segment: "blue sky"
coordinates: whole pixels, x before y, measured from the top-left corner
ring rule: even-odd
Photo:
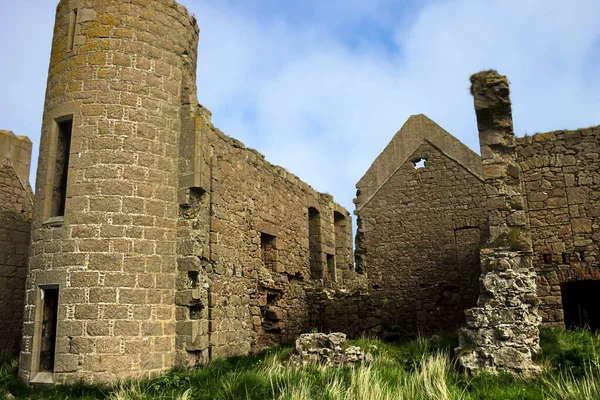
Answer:
[[[479,70],[493,68],[508,76],[511,82],[515,130],[518,135],[558,129],[571,129],[600,124],[600,0],[501,0],[334,0],[181,0],[197,17],[201,32],[198,65],[198,101],[213,111],[213,123],[227,134],[264,153],[269,161],[283,166],[319,190],[333,194],[338,202],[353,210],[354,185],[409,116],[423,112],[476,151],[478,147],[476,125],[469,89],[468,77]],[[0,51],[4,56],[0,62],[0,127],[31,138],[35,145],[32,176],[34,180],[55,5],[55,0],[0,1]]]

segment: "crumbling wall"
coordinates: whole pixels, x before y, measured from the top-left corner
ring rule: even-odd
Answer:
[[[511,105],[507,78],[490,69],[471,76],[471,92],[473,96],[478,125],[488,216],[488,231],[480,249],[481,265],[481,291],[475,307],[466,311],[466,327],[459,331],[460,346],[457,350],[461,365],[469,370],[507,371],[526,375],[536,370],[531,358],[539,348],[539,337],[535,275],[532,264],[532,244],[521,172],[516,153],[516,142],[513,130]]]
[[[200,106],[196,113],[196,136],[200,142],[196,159],[189,172],[189,176],[196,174],[195,187],[180,198],[179,249],[180,290],[176,301],[180,307],[178,318],[178,339],[185,353],[181,361],[189,365],[212,358],[243,354],[266,347],[289,342],[310,326],[309,309],[311,288],[335,286],[351,278],[351,218],[348,212],[335,203],[330,195],[321,194],[282,168],[268,163],[262,155],[216,129],[210,122],[210,112]],[[309,208],[313,219],[318,219],[309,239]],[[321,275],[317,279],[311,272],[311,263],[318,266]],[[191,307],[200,312],[191,319]],[[197,281],[187,279],[193,275]]]
[[[586,280],[600,280],[598,265],[600,258],[599,246],[600,238],[600,149],[600,127],[572,131],[558,131],[538,134],[517,139],[517,157],[522,170],[529,215],[534,255],[533,262],[537,276],[537,289],[540,300],[539,312],[545,324],[564,328],[564,316],[560,285],[566,282]]]
[[[27,267],[31,222],[32,201],[33,195],[28,180],[32,145],[30,140],[25,137],[18,137],[9,131],[0,130],[0,350],[16,353],[20,350]]]
[[[441,130],[445,139],[452,139],[449,147],[456,145],[449,134],[423,116],[417,116],[406,122],[420,143],[406,159],[370,198],[363,191],[363,186],[368,186],[364,177],[357,186],[359,191],[357,210],[359,220],[357,236],[357,264],[364,268],[368,277],[371,300],[379,309],[380,322],[385,330],[404,331],[415,333],[430,333],[435,331],[456,329],[464,319],[463,314],[465,309],[474,305],[478,292],[480,228],[485,219],[484,188],[480,178],[437,146],[426,140],[430,131]],[[397,137],[403,141],[408,133],[404,127]],[[414,166],[419,160],[425,161],[422,169]],[[409,141],[395,147],[408,146]],[[386,156],[386,150],[380,157]]]

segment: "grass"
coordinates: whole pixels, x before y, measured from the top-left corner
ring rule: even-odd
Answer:
[[[8,357],[0,358],[0,398],[9,392],[20,399],[108,399],[112,400],[151,399],[205,400],[254,399],[307,400],[311,399],[336,400],[387,400],[408,399],[412,400],[495,399],[501,400],[516,399],[522,400],[545,399],[600,399],[600,336],[584,330],[566,331],[555,329],[541,329],[541,351],[535,360],[543,367],[544,373],[532,379],[524,380],[508,374],[493,375],[482,373],[470,376],[457,370],[452,358],[452,351],[457,344],[455,334],[441,334],[432,339],[420,338],[394,344],[366,338],[351,342],[375,355],[375,361],[367,365],[339,368],[320,365],[294,366],[285,364],[292,348],[272,349],[250,356],[216,360],[201,368],[180,371],[174,370],[163,376],[148,380],[123,382],[113,387],[92,386],[81,383],[34,390],[21,383],[17,377],[17,361]]]

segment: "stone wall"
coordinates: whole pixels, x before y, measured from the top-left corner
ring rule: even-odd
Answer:
[[[176,300],[178,307],[178,349],[181,355],[180,362],[189,365],[212,358],[242,354],[267,347],[293,341],[296,336],[310,327],[309,311],[312,287],[338,286],[351,279],[354,274],[350,269],[351,219],[347,211],[334,203],[330,195],[318,193],[284,169],[266,162],[262,155],[220,132],[210,123],[210,112],[200,106],[196,114],[196,132],[201,143],[199,152],[201,156],[195,165],[198,186],[190,188],[180,207],[179,236],[179,290]],[[318,229],[313,231],[312,245],[309,238],[309,207],[318,219]],[[322,279],[315,279],[311,274],[311,260],[322,268]]]
[[[519,163],[522,169],[530,217],[534,256],[533,262],[537,275],[537,288],[540,301],[540,314],[545,324],[553,326],[564,327],[564,316],[561,295],[561,283],[588,280],[600,280],[599,264],[600,216],[600,127],[593,127],[572,131],[558,131],[538,134],[517,139],[517,154]]]
[[[0,351],[7,351],[13,353],[18,353],[20,347],[25,293],[25,281],[27,273],[27,266],[31,221],[32,199],[33,195],[28,182],[31,153],[31,143],[27,137],[18,137],[9,131],[0,131],[0,307]]]
[[[169,0],[61,0],[57,8],[41,136],[35,199],[20,374],[27,381],[41,380],[59,382],[83,379],[90,381],[110,381],[131,376],[146,376],[174,367],[176,318],[174,301],[177,272],[176,253],[179,136],[181,132],[181,109],[188,109],[184,76],[192,76],[198,37],[196,21],[181,5]],[[45,290],[58,292],[58,312],[54,363],[40,370],[42,302]],[[59,156],[69,154],[64,215],[55,215],[55,193],[60,191]],[[62,126],[72,121],[71,143],[61,142]]]
[[[478,258],[480,229],[485,218],[484,189],[477,169],[464,167],[479,157],[425,116],[412,116],[358,184],[357,213],[359,220],[356,243],[357,265],[367,273],[371,299],[379,310],[380,322],[385,330],[403,331],[425,334],[440,330],[450,330],[458,328],[463,320],[463,311],[475,304],[478,290],[479,262]],[[425,160],[423,168],[415,168],[415,162]],[[372,183],[375,178],[382,182],[379,187]],[[393,166],[388,169],[380,163]]]

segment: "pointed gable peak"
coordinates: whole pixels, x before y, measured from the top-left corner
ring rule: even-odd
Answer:
[[[402,127],[395,135],[383,151],[376,159],[365,174],[359,181],[356,186],[358,190],[355,201],[357,210],[361,209],[375,194],[388,179],[401,167],[423,142],[428,142],[440,150],[444,154],[453,159],[480,179],[482,179],[481,163],[480,156],[473,151],[424,114],[417,114],[409,117]]]

